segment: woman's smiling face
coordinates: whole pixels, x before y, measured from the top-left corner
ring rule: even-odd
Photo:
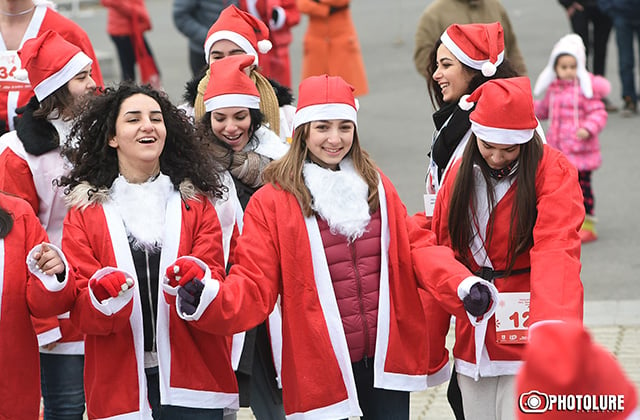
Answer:
[[[230,107],[217,109],[211,112],[211,125],[214,135],[220,140],[227,144],[233,151],[237,152],[242,151],[249,141],[249,132],[251,124],[251,118],[249,108],[243,107]]]

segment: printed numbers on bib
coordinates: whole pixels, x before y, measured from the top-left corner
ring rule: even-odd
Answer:
[[[526,342],[528,337],[530,296],[530,292],[520,292],[518,293],[512,292],[510,293],[499,293],[499,300],[495,314],[496,334],[497,343],[504,344],[521,344]]]

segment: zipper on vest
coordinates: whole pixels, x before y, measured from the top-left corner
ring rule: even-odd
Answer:
[[[359,308],[362,321],[363,325],[364,341],[363,362],[364,360],[365,367],[368,367],[368,358],[367,354],[370,346],[369,342],[369,338],[368,331],[369,330],[363,300],[362,281],[357,265],[357,258],[355,246],[355,242],[349,242],[349,246],[351,253],[352,264],[354,270],[357,289],[358,301]]]
[[[152,351],[155,352],[157,351],[156,335],[156,320],[154,316],[153,309],[153,304],[151,282],[150,270],[149,257],[148,253],[145,249],[146,270],[147,284],[147,292],[149,301],[150,315],[152,326],[151,331],[152,329]]]

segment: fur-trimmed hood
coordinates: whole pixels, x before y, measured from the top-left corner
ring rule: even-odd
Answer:
[[[111,199],[111,188],[97,188],[87,182],[82,182],[74,187],[65,198],[66,205],[70,208],[76,208],[83,210],[87,207],[93,205],[101,205],[107,202]],[[203,193],[188,179],[181,182],[179,186],[179,190],[182,200],[186,201],[194,199],[198,200],[198,195]]]

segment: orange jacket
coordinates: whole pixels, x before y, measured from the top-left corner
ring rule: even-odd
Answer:
[[[368,86],[360,46],[349,8],[349,0],[322,0],[318,2],[311,0],[297,0],[297,5],[300,12],[308,15],[309,21],[304,40],[302,72],[302,79],[310,76],[326,74],[334,76],[340,76],[354,87],[356,97],[368,93]],[[335,8],[340,9],[333,12]]]

